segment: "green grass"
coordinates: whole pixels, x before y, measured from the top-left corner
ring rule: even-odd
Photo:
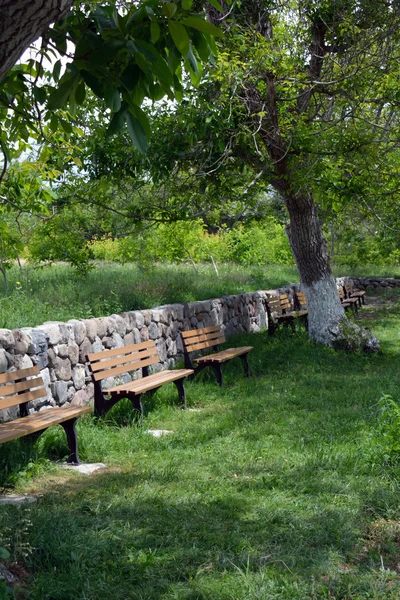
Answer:
[[[5,293],[4,283],[0,280],[0,328],[10,329],[27,326],[35,326],[51,320],[65,321],[72,318],[92,318],[132,310],[149,308],[175,302],[187,302],[264,289],[273,289],[291,282],[297,282],[299,278],[295,267],[220,265],[218,278],[211,265],[197,265],[197,274],[191,265],[157,265],[145,272],[134,265],[120,265],[107,263],[99,265],[84,278],[78,277],[74,269],[66,265],[58,265],[35,268],[31,266],[13,267],[9,272],[9,294]],[[358,274],[373,275],[400,276],[400,268],[366,267]],[[357,275],[355,271],[337,268],[336,275]]]
[[[4,284],[0,283],[0,328],[13,328],[38,325],[48,320],[56,320],[65,321],[72,318],[92,318],[132,310],[150,308],[164,304],[202,300],[220,296],[276,287],[298,279],[296,271],[293,267],[242,267],[235,265],[223,265],[219,267],[219,277],[211,265],[198,265],[198,273],[189,265],[158,265],[144,271],[133,265],[108,264],[99,265],[89,273],[87,277],[78,277],[74,269],[66,265],[58,265],[36,268],[25,266],[21,268],[13,267],[9,272],[9,294],[5,294]]]
[[[389,410],[383,419],[379,402],[384,393],[399,399],[400,312],[396,290],[381,295],[385,303],[361,311],[361,318],[382,341],[382,353],[373,356],[347,355],[311,344],[304,332],[279,331],[272,338],[263,333],[230,339],[234,345],[250,344],[256,346],[249,358],[254,376],[245,381],[235,360],[224,366],[225,382],[221,389],[206,372],[187,385],[189,411],[180,411],[174,386],[165,386],[147,401],[143,430],[132,425],[129,405],[117,404],[105,423],[82,418],[78,426],[82,460],[107,463],[108,470],[86,477],[63,471],[48,459],[61,459],[68,452],[61,428],[52,427],[33,444],[21,439],[1,447],[3,485],[13,486],[14,493],[37,493],[38,503],[23,507],[0,507],[0,545],[9,549],[23,585],[16,597],[40,600],[100,599],[171,600],[215,600],[398,599],[400,595],[400,471],[396,444],[399,436]],[[157,428],[174,432],[156,440],[145,431]]]

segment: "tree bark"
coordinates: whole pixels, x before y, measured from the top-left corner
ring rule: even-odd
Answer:
[[[52,23],[56,22],[66,14],[73,4],[73,0],[0,0],[0,81],[15,64],[29,45],[44,33]]]
[[[335,280],[332,273],[327,252],[327,243],[322,233],[315,204],[311,195],[295,195],[290,192],[290,187],[284,193],[280,185],[290,217],[290,223],[287,227],[287,233],[299,273],[302,290],[306,293],[308,308],[308,321],[309,335],[313,341],[327,345],[350,352],[358,351],[367,352],[374,352],[378,350],[380,345],[379,340],[367,330],[361,328],[346,318],[343,307],[340,301]]]
[[[287,227],[287,234],[298,269],[302,288],[305,292],[307,297],[309,314],[308,320],[310,337],[315,341],[330,345],[332,339],[332,332],[337,328],[344,317],[344,311],[338,295],[336,283],[331,270],[326,250],[327,246],[326,241],[322,234],[315,204],[310,196],[296,198],[285,194],[285,201],[290,217],[290,223]]]

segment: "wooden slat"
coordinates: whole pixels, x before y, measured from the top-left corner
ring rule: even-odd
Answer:
[[[92,411],[92,407],[86,406],[84,407],[52,408],[44,411],[38,412],[22,418],[13,421],[0,424],[0,443],[6,442],[47,428],[53,425],[61,423],[70,419]]]
[[[109,394],[109,393],[122,395],[128,392],[141,393],[158,387],[166,383],[178,380],[188,376],[195,372],[191,369],[182,369],[178,370],[169,370],[161,371],[139,379],[117,386],[104,390],[104,394]]]
[[[203,362],[216,363],[222,363],[227,361],[231,359],[250,352],[254,348],[249,346],[249,347],[232,348],[216,353],[194,359],[195,362],[199,363]]]
[[[0,399],[0,410],[2,410],[14,406],[18,405],[22,403],[31,401],[36,399],[45,397],[47,394],[46,389],[43,387],[20,394],[16,394],[13,396],[9,396],[3,399]]]
[[[185,338],[195,337],[198,335],[220,331],[221,329],[220,325],[215,325],[217,326],[211,326],[209,327],[192,330],[186,331],[181,332],[182,337]]]
[[[40,372],[39,366],[35,365],[37,366],[30,367],[23,369],[13,371],[9,371],[0,375],[0,384],[7,383],[12,381],[14,382],[18,380],[36,375],[38,375]]]
[[[220,337],[200,343],[196,343],[187,345],[186,348],[187,352],[191,352],[208,348],[224,343],[226,342],[225,338],[222,334]]]
[[[107,355],[105,356],[105,360],[94,362],[96,363],[91,363],[91,368],[93,372],[101,371],[107,369],[125,364],[133,363],[137,363],[137,366],[133,366],[131,370],[133,369],[140,368],[141,361],[154,357],[158,359],[154,362],[159,362],[157,349],[154,347],[147,352],[145,351],[132,353],[127,355],[120,356],[116,358],[107,359]],[[106,350],[103,354],[106,354]]]
[[[224,334],[218,329],[217,331],[204,334],[205,333],[199,333],[198,335],[187,338],[185,340],[186,345],[190,344],[191,345],[205,341],[209,341],[213,339],[217,339],[221,337],[224,337]]]
[[[307,305],[307,301],[306,296],[304,292],[297,292],[296,295],[296,297],[300,306]]]
[[[44,385],[43,381],[41,377],[37,377],[27,380],[19,381],[16,383],[0,386],[0,398],[23,391],[37,387],[43,387]]]
[[[114,377],[121,374],[130,372],[137,369],[155,364],[160,362],[159,358],[156,359],[152,358],[147,360],[141,361],[138,367],[136,366],[131,367],[129,364],[125,364],[119,367],[116,367],[108,370],[97,372],[92,374],[95,381],[100,381],[109,377]]]
[[[134,344],[120,348],[110,349],[112,350],[106,350],[95,353],[91,353],[87,355],[90,362],[100,360],[104,358],[104,354],[106,353],[108,357],[116,356],[120,355],[127,354],[144,349],[156,347],[154,340],[149,340],[138,344]]]

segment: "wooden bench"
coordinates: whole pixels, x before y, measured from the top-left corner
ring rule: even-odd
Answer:
[[[357,298],[348,298],[347,299],[345,290],[343,286],[339,286],[338,291],[340,300],[345,311],[349,309],[350,308],[354,311],[358,312],[359,299]]]
[[[0,424],[0,444],[22,437],[40,432],[54,425],[60,424],[65,429],[69,450],[69,455],[67,462],[71,464],[79,464],[77,437],[75,429],[75,424],[78,417],[86,413],[92,412],[92,408],[88,406],[82,407],[52,408],[29,414],[29,402],[48,396],[41,375],[38,365],[20,370],[10,371],[0,375],[0,410],[19,405],[19,418]]]
[[[358,304],[360,307],[363,303],[365,306],[365,296],[366,292],[363,290],[358,290],[352,287],[353,286],[346,285],[348,286],[343,286],[343,290],[345,295],[345,298],[348,300],[357,299]]]
[[[300,308],[293,310],[287,294],[282,294],[275,296],[270,296],[266,301],[266,310],[268,317],[268,334],[273,335],[280,324],[290,325],[294,333],[295,330],[295,325],[298,320],[302,321],[307,329],[308,323],[308,310],[303,307],[307,304],[305,294],[302,292],[297,292],[295,303]]]
[[[94,383],[95,416],[104,416],[121,398],[128,398],[131,402],[133,409],[143,416],[143,408],[141,400],[142,394],[149,392],[153,393],[164,384],[172,382],[176,385],[183,409],[186,407],[186,397],[184,385],[184,378],[194,373],[192,369],[166,370],[150,374],[148,367],[161,361],[154,341],[150,340],[124,347],[88,354],[89,365]],[[102,381],[110,377],[114,378],[120,375],[130,373],[141,369],[142,377],[119,385],[115,385],[103,390]]]
[[[210,366],[214,370],[218,384],[222,386],[222,374],[221,365],[226,362],[234,358],[239,357],[243,363],[245,377],[249,377],[250,373],[247,358],[247,354],[254,348],[250,346],[233,348],[220,351],[219,346],[227,341],[219,325],[182,332],[181,334],[184,350],[185,367],[189,369],[194,369],[193,377],[205,368]],[[214,353],[192,358],[192,353],[205,349],[211,349]]]

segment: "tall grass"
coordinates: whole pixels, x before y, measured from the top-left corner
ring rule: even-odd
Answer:
[[[157,265],[144,271],[133,265],[120,265],[107,263],[96,266],[86,277],[79,277],[74,269],[66,265],[49,266],[39,269],[27,266],[21,268],[15,267],[9,271],[10,292],[6,296],[4,286],[0,294],[0,326],[9,329],[26,326],[34,326],[49,320],[59,320],[63,321],[73,318],[89,318],[138,309],[143,309],[170,303],[192,301],[283,285],[289,281],[296,281],[297,276],[294,268],[288,267],[271,268],[259,267],[246,268],[235,265],[222,265],[218,267],[218,276],[213,267],[209,265],[196,265],[197,272],[191,265]]]
[[[224,365],[225,385],[219,389],[210,373],[204,372],[187,385],[189,411],[180,411],[173,386],[165,386],[145,402],[144,430],[132,425],[129,403],[120,402],[103,422],[84,418],[78,423],[81,457],[86,461],[104,461],[109,469],[87,478],[61,470],[48,459],[60,459],[68,453],[62,428],[52,427],[35,442],[21,440],[2,446],[2,481],[19,493],[37,493],[37,504],[21,507],[0,507],[0,544],[12,553],[8,566],[19,573],[22,587],[16,597],[34,600],[106,599],[165,600],[362,600],[394,600],[400,598],[400,503],[400,455],[394,430],[400,417],[383,398],[399,401],[398,380],[400,345],[400,314],[397,290],[382,294],[382,304],[361,309],[359,317],[382,341],[382,353],[373,356],[347,355],[311,343],[304,332],[278,331],[273,338],[264,333],[230,338],[230,344],[256,346],[249,358],[253,377],[245,380],[236,361]],[[173,432],[157,439],[147,433],[149,429],[165,429]]]
[[[13,267],[9,272],[9,294],[5,292],[4,284],[0,281],[0,328],[13,328],[38,325],[50,320],[65,321],[72,318],[85,318],[98,317],[130,310],[143,309],[170,303],[193,301],[263,289],[271,289],[300,280],[295,267],[275,266],[256,266],[248,267],[232,264],[218,265],[218,276],[212,265],[196,265],[196,271],[192,265],[155,265],[147,270],[139,269],[135,264],[123,265],[101,262],[85,277],[80,277],[73,268],[66,265],[57,265],[35,268],[31,266]],[[400,268],[366,267],[358,272],[337,268],[336,275],[364,275],[400,276]]]

